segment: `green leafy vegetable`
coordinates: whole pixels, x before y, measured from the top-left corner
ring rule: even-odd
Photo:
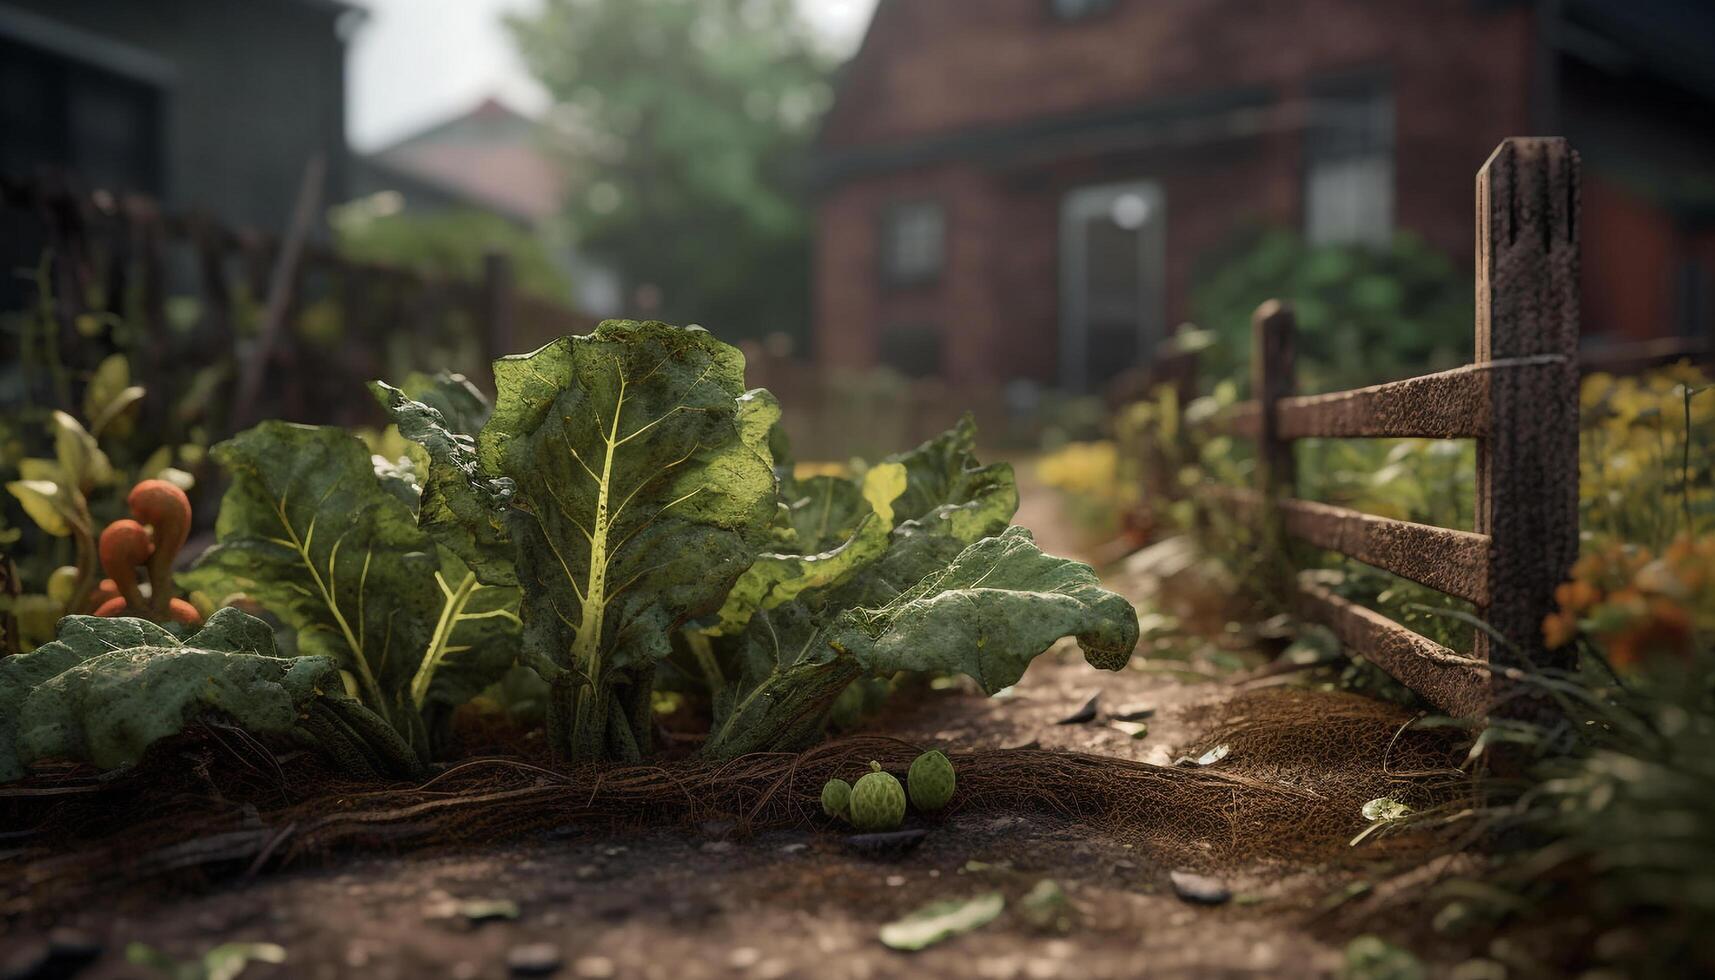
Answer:
[[[213,455],[232,477],[216,526],[218,541],[180,581],[215,596],[244,592],[296,630],[298,653],[326,656],[352,677],[360,700],[425,752],[430,740],[420,714],[431,700],[455,706],[501,676],[514,657],[516,590],[484,586],[452,553],[438,549],[392,481],[378,471],[360,441],[339,429],[266,422],[214,448]]]
[[[759,451],[757,427],[739,424],[743,356],[704,331],[651,322],[607,321],[589,336],[565,338],[531,354],[496,361],[496,411],[478,438],[477,453],[484,475],[513,482],[507,521],[522,589],[526,661],[554,685],[549,718],[551,742],[572,758],[637,757],[649,739],[648,700],[655,663],[671,653],[670,633],[685,620],[715,610],[767,540],[776,507],[771,459]]]
[[[523,662],[549,682],[549,741],[570,759],[635,759],[647,751],[652,725],[647,699],[657,686],[708,693],[716,723],[703,751],[716,757],[800,745],[820,731],[832,706],[854,682],[901,671],[963,671],[992,691],[1014,683],[1032,658],[1061,637],[1076,634],[1094,665],[1118,669],[1137,640],[1137,619],[1129,603],[1100,588],[1088,567],[1041,554],[1023,529],[1006,530],[1018,499],[1011,468],[977,462],[972,419],[851,479],[793,476],[777,403],[766,391],[744,391],[742,355],[702,330],[611,320],[589,336],[570,336],[530,354],[496,361],[497,409],[474,439],[457,431],[440,407],[380,383],[375,388],[402,433],[428,453],[419,524],[487,584],[518,583],[523,591]]]
[[[1101,588],[1088,565],[1042,554],[1025,528],[1011,527],[998,537],[984,538],[964,549],[946,566],[879,605],[841,604],[876,590],[867,582],[822,598],[818,609],[802,601],[760,614],[740,639],[743,676],[725,711],[717,705],[717,726],[702,751],[716,757],[795,747],[813,735],[823,715],[848,684],[865,675],[886,675],[900,670],[957,672],[969,675],[989,694],[1016,683],[1031,660],[1063,636],[1076,636],[1088,662],[1101,669],[1121,669],[1139,638],[1135,612],[1126,599]]]
[[[58,639],[28,654],[0,660],[0,782],[21,778],[26,766],[43,759],[70,759],[109,769],[136,763],[151,745],[210,715],[228,720],[255,734],[293,738],[327,751],[359,773],[410,773],[419,766],[415,754],[382,721],[345,696],[336,665],[326,657],[278,658],[269,626],[230,607],[216,612],[199,632],[182,642],[158,625],[142,619],[75,616],[61,620]]]

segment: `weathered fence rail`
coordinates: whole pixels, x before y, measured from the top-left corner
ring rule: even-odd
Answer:
[[[1348,391],[1307,396],[1294,394],[1294,319],[1289,305],[1270,300],[1253,315],[1252,400],[1205,423],[1214,431],[1257,441],[1257,487],[1219,491],[1219,503],[1263,531],[1262,543],[1286,564],[1286,538],[1333,551],[1474,604],[1492,633],[1479,631],[1471,654],[1458,654],[1386,617],[1333,593],[1307,571],[1282,584],[1298,617],[1321,624],[1442,710],[1463,716],[1518,710],[1503,668],[1566,666],[1567,654],[1544,647],[1540,625],[1578,552],[1579,317],[1577,225],[1579,170],[1578,155],[1561,139],[1509,139],[1499,146],[1477,176],[1476,362],[1457,369]],[[1303,438],[1472,438],[1477,443],[1476,518],[1472,532],[1418,524],[1294,497],[1293,442]]]

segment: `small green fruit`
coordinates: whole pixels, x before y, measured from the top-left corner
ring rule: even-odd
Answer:
[[[849,819],[849,806],[852,793],[852,786],[842,779],[832,779],[825,784],[821,793],[821,803],[823,811],[827,816],[840,819]]]
[[[851,823],[862,832],[878,832],[895,830],[901,825],[906,811],[906,792],[895,776],[882,771],[879,763],[872,761],[870,765],[872,771],[860,778],[851,791],[849,810]]]
[[[921,811],[930,812],[938,811],[946,806],[953,796],[956,784],[954,768],[945,754],[938,750],[932,750],[921,755],[908,768],[908,782],[911,802]]]

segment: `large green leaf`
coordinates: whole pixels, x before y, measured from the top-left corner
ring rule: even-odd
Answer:
[[[774,482],[769,463],[738,425],[739,397],[744,394],[742,354],[705,332],[653,322],[606,321],[591,336],[567,337],[531,354],[501,359],[494,364],[499,395],[494,416],[479,438],[479,455],[487,472],[514,480],[510,519],[525,590],[527,643],[540,647],[563,668],[643,665],[668,653],[668,632],[678,621],[713,608],[753,559],[772,515]]]
[[[363,770],[408,773],[418,765],[410,749],[373,716],[345,697],[337,666],[326,657],[278,658],[268,625],[235,609],[218,610],[200,631],[182,642],[156,625],[140,619],[73,616],[62,620],[58,639],[30,653],[0,661],[0,783],[21,777],[26,766],[46,758],[85,761],[105,769],[137,763],[152,744],[206,718],[217,718],[259,736],[289,736],[326,748],[306,728],[309,716],[341,719],[342,731],[364,731],[361,747],[355,739],[341,740],[339,748],[364,754]]]
[[[882,673],[903,670],[964,673],[990,694],[1017,682],[1032,659],[1063,636],[1075,636],[1092,667],[1116,671],[1125,665],[1140,636],[1136,613],[1128,600],[1103,588],[1089,565],[1041,553],[1027,529],[1014,526],[997,537],[982,539],[964,550],[947,568],[926,578],[882,607],[846,609],[829,627],[825,639],[837,652],[854,657],[867,672]]]
[[[1101,588],[1093,571],[1085,564],[1042,554],[1025,528],[1011,527],[998,537],[981,539],[880,604],[845,605],[881,589],[872,582],[860,583],[757,612],[743,633],[729,641],[738,670],[738,680],[716,698],[716,725],[703,751],[713,757],[796,748],[814,735],[833,700],[853,681],[865,675],[888,675],[900,670],[964,673],[991,693],[1016,682],[1033,658],[1064,636],[1076,636],[1090,664],[1106,670],[1123,667],[1140,635],[1135,610],[1125,598]],[[924,539],[944,549],[950,538]]]
[[[861,488],[863,513],[846,538],[824,552],[808,554],[763,553],[737,580],[719,611],[716,622],[707,632],[729,634],[740,632],[757,610],[778,607],[810,589],[833,588],[882,556],[888,548],[893,522],[892,502],[904,491],[905,467],[891,462],[872,467],[865,475]]]
[[[216,526],[218,542],[180,577],[186,586],[213,594],[246,593],[296,630],[298,653],[328,657],[355,678],[361,700],[421,745],[415,714],[431,699],[457,704],[500,676],[516,654],[516,589],[483,587],[452,554],[441,550],[419,526],[409,504],[378,475],[361,441],[339,429],[265,422],[212,450],[232,478]]]
[[[976,428],[973,418],[967,414],[951,429],[912,450],[889,457],[883,462],[897,462],[907,469],[907,487],[895,504],[896,520],[945,523],[954,535],[971,541],[998,532],[1007,525],[1017,508],[1017,494],[1010,464],[980,465],[974,455]]]
[[[530,663],[554,677],[569,671],[598,703],[578,707],[571,727],[562,716],[554,738],[576,753],[600,753],[612,670],[647,670],[671,652],[669,633],[688,618],[714,611],[765,543],[776,511],[771,458],[758,450],[755,425],[740,426],[740,397],[744,395],[742,354],[703,331],[652,322],[606,321],[592,335],[563,338],[531,354],[499,359],[494,366],[498,396],[494,414],[477,439],[483,473],[514,482],[508,521],[523,593],[524,647]]]
[[[362,443],[342,430],[269,421],[214,447],[212,454],[232,478],[216,523],[217,541],[180,580],[187,586],[216,596],[243,591],[297,631],[297,649],[301,654],[326,656],[356,678],[361,699],[373,709],[392,715],[418,666],[441,607],[432,579],[440,563],[408,506],[384,488]]]
[[[459,427],[487,414],[470,409],[469,396],[442,392],[439,400],[456,412],[453,420],[435,407],[383,382],[372,382],[371,388],[404,437],[422,446],[430,461],[422,480],[422,493],[417,509],[420,526],[475,571],[482,582],[492,585],[516,585],[512,548],[504,512],[511,489],[510,481],[493,481],[483,476],[476,461],[474,430]]]

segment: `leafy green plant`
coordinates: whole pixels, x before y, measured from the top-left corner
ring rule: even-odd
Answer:
[[[427,753],[445,736],[444,723],[450,711],[500,678],[515,658],[519,623],[516,588],[486,585],[452,550],[439,546],[417,523],[421,492],[414,462],[373,457],[357,437],[338,428],[305,426],[270,421],[216,446],[211,452],[232,479],[216,524],[217,541],[179,581],[216,597],[241,595],[269,610],[295,632],[297,653],[327,657],[349,678],[359,702],[391,723],[419,753]],[[414,390],[466,421],[480,421],[486,410],[481,396],[460,378],[415,381]]]
[[[641,757],[651,743],[650,697],[660,670],[691,678],[713,705],[714,728],[702,751],[711,758],[796,746],[815,736],[836,699],[857,679],[903,671],[964,671],[992,692],[1015,682],[1031,659],[1062,636],[1077,635],[1092,664],[1117,670],[1137,641],[1136,614],[1125,600],[1100,588],[1088,566],[1043,555],[1022,528],[1006,529],[1017,500],[1010,467],[978,465],[970,453],[975,429],[967,419],[948,434],[873,467],[860,478],[790,476],[778,405],[765,391],[744,391],[742,356],[704,331],[630,321],[607,321],[589,336],[567,337],[531,354],[496,361],[498,398],[494,414],[473,438],[444,413],[394,388],[378,386],[403,435],[420,443],[429,457],[418,523],[485,583],[522,588],[521,661],[550,683],[549,737],[556,750],[573,759]]]
[[[1412,235],[1400,233],[1387,248],[1308,244],[1293,231],[1263,228],[1242,234],[1206,259],[1195,280],[1191,300],[1194,321],[1214,333],[1217,342],[1203,356],[1199,369],[1208,377],[1234,380],[1243,389],[1249,384],[1251,314],[1260,300],[1274,296],[1293,305],[1297,322],[1299,382],[1303,391],[1338,390],[1453,367],[1469,357],[1472,300],[1469,282],[1449,260]]]
[[[154,743],[212,717],[235,724],[256,735],[291,740],[326,752],[357,774],[408,774],[419,768],[416,754],[379,718],[345,695],[336,663],[325,657],[279,658],[270,626],[230,607],[216,612],[202,629],[183,642],[157,624],[142,619],[71,616],[61,620],[58,639],[29,653],[0,660],[0,782],[19,779],[30,764],[47,758],[89,762],[103,769],[135,764]]]

